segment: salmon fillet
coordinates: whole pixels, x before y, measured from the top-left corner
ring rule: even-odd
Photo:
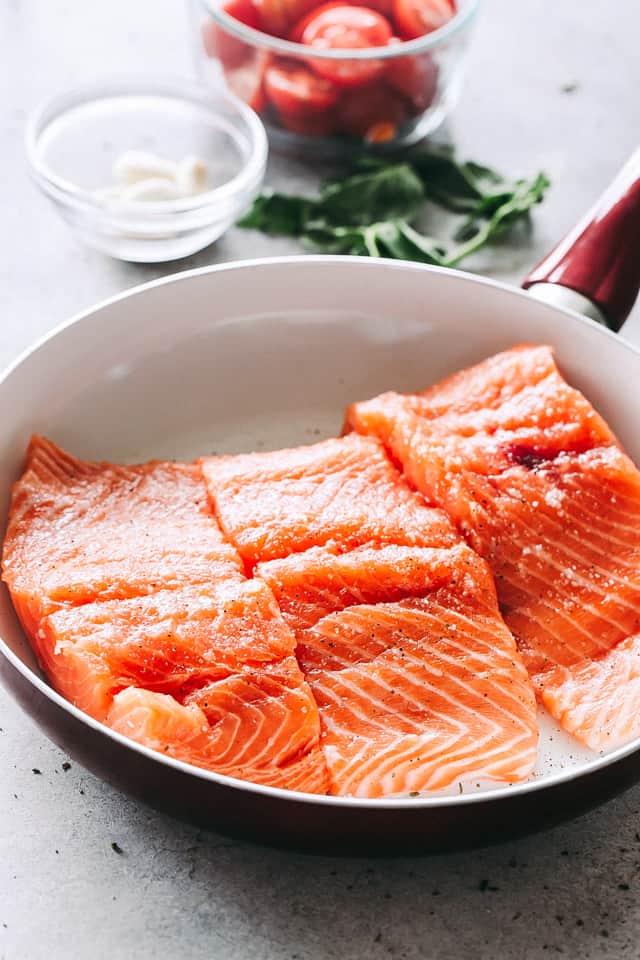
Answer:
[[[14,605],[28,633],[32,634],[42,616],[62,605],[84,603],[100,599],[121,599],[191,584],[206,583],[217,577],[243,579],[242,564],[235,550],[225,541],[209,510],[205,488],[197,466],[161,462],[138,466],[84,463],[70,456],[42,437],[34,437],[28,449],[24,473],[14,488],[3,550],[3,576],[11,592]]]
[[[446,510],[470,545],[487,560],[495,578],[500,606],[543,703],[565,728],[595,750],[610,749],[640,735],[640,702],[634,658],[640,649],[636,635],[640,630],[640,473],[622,450],[611,430],[582,394],[567,384],[557,369],[550,347],[525,345],[503,352],[416,395],[387,394],[352,406],[347,413],[347,427],[380,439],[401,465],[408,479],[431,502]]]
[[[448,518],[408,487],[378,441],[354,435],[292,450],[202,460],[203,470],[218,519],[254,575],[268,584],[298,641],[297,656],[318,704],[322,727],[321,743],[329,768],[331,793],[371,797],[442,788],[473,777],[512,781],[528,776],[536,760],[537,731],[534,694],[512,637],[499,615],[494,586],[486,564],[456,535]]]
[[[333,546],[342,550],[368,542],[420,545],[455,544],[457,537],[448,518],[440,511],[425,511],[423,503],[400,478],[381,445],[375,439],[354,435],[347,438],[331,439],[314,445],[263,453],[202,459],[202,467],[222,530],[238,550],[250,570],[257,562],[279,558],[316,546]]]
[[[19,616],[46,673],[55,687],[78,707],[136,741],[207,769],[273,786],[325,793],[328,785],[325,759],[319,748],[319,717],[316,703],[295,659],[295,639],[264,582],[245,580],[239,555],[224,539],[208,505],[206,491],[199,467],[166,463],[127,467],[79,462],[39,437],[29,447],[25,472],[15,487],[3,555],[3,574]]]

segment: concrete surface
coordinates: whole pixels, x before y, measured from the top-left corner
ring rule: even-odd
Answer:
[[[640,956],[640,787],[589,816],[546,834],[478,852],[422,859],[341,861],[270,851],[194,830],[123,798],[76,766],[64,770],[65,759],[0,691],[0,959],[11,960],[184,957],[235,960],[356,960],[388,957],[437,960],[522,958],[537,960],[559,952],[573,958]],[[635,145],[640,127],[640,60],[637,53],[640,11],[632,0],[605,7],[597,0],[486,0],[472,51],[468,85],[449,131],[464,153],[516,173],[545,168],[555,184],[546,204],[536,212],[534,235],[514,249],[504,248],[478,266],[497,276],[516,281],[591,202]],[[176,0],[111,0],[102,4],[65,0],[5,0],[0,9],[1,111],[0,362],[4,365],[33,339],[74,312],[107,295],[164,273],[165,269],[120,264],[80,247],[26,178],[21,138],[26,113],[43,95],[92,76],[127,70],[191,73],[185,7]],[[238,257],[290,251],[293,245],[237,231],[178,268]],[[305,181],[303,169],[274,159],[270,175],[272,183]],[[640,311],[627,329],[640,337]]]

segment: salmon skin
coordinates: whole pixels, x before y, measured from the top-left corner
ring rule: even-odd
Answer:
[[[640,473],[622,449],[609,427],[582,394],[567,384],[556,367],[550,347],[525,345],[503,352],[416,395],[384,394],[372,400],[354,404],[347,412],[347,428],[378,438],[400,463],[408,480],[431,502],[444,509],[473,548],[487,560],[494,576],[501,609],[543,703],[563,727],[595,751],[614,748],[640,736]]]
[[[493,582],[485,562],[466,546],[443,511],[425,505],[423,498],[407,485],[377,439],[352,435],[302,448],[203,460],[202,467],[216,516],[255,579],[268,584],[297,640],[297,657],[318,704],[322,728],[321,745],[326,758],[332,794],[377,797],[444,788],[475,777],[509,782],[529,776],[536,759],[537,729],[534,694],[513,639],[499,615]]]
[[[265,582],[246,580],[240,556],[224,538],[211,511],[199,466],[158,462],[129,467],[82,463],[38,436],[31,442],[24,474],[15,486],[3,554],[3,575],[24,628],[47,676],[58,690],[81,709],[132,739],[177,758],[220,773],[268,785],[323,794],[328,788],[326,763],[319,747],[320,726],[317,705],[295,659],[295,639]]]

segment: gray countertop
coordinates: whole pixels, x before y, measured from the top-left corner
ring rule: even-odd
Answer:
[[[176,822],[116,793],[74,764],[63,770],[64,757],[0,690],[0,959],[168,957],[291,960],[383,958],[544,958],[556,953],[579,958],[636,957],[640,954],[640,787],[568,826],[492,849],[421,859],[343,861],[272,851],[200,831]],[[495,276],[516,282],[589,205],[635,146],[640,128],[639,6],[632,0],[606,6],[597,0],[486,0],[473,45],[468,83],[448,132],[463,153],[517,174],[545,168],[555,184],[545,205],[536,211],[534,233],[515,248],[502,248],[477,266]],[[38,336],[73,313],[110,294],[171,271],[223,260],[291,252],[291,243],[233,231],[213,248],[172,267],[124,265],[81,247],[27,180],[21,138],[27,111],[44,95],[94,76],[125,71],[191,74],[186,9],[179,0],[110,0],[104,4],[64,0],[5,0],[0,9],[0,61],[11,82],[0,85],[3,207],[0,268],[0,361],[3,365]],[[312,184],[313,177],[297,164],[274,158],[269,173],[271,183]],[[640,338],[640,310],[636,309],[626,332]]]

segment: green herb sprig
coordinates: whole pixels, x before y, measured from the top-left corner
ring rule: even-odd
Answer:
[[[433,148],[412,155],[401,162],[375,158],[363,158],[353,173],[325,184],[317,199],[265,191],[239,223],[240,227],[256,229],[269,234],[300,238],[306,246],[321,252],[411,260],[446,267],[453,267],[512,228],[517,222],[527,218],[532,207],[541,202],[550,183],[542,172],[531,179],[507,180],[496,171],[471,161],[459,162],[450,148]],[[451,239],[439,239],[423,233],[414,225],[427,200],[465,217]]]

